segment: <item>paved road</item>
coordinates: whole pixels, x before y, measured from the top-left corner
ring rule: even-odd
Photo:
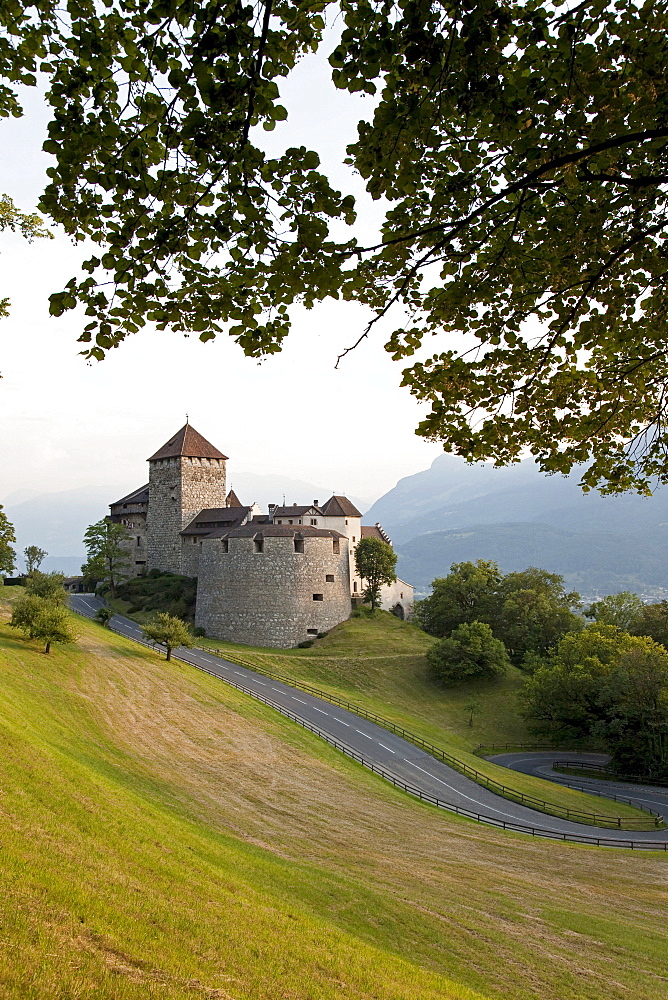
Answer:
[[[540,836],[589,842],[594,838],[619,846],[647,847],[654,842],[664,849],[668,844],[668,829],[633,833],[589,826],[549,816],[498,796],[455,771],[440,761],[394,734],[352,713],[283,683],[199,649],[180,649],[173,653],[179,660],[201,668],[267,702],[280,711],[297,717],[324,738],[342,745],[354,754],[363,757],[365,764],[379,768],[385,777],[407,784],[418,794],[437,797],[442,805],[473,814],[483,822],[524,830]],[[70,602],[73,610],[91,618],[102,602],[92,595],[71,595]],[[142,628],[128,618],[116,614],[111,623],[112,629],[132,639],[142,641]]]
[[[532,752],[525,751],[494,755],[486,758],[511,769],[546,779],[555,783],[576,787],[584,791],[611,797],[617,795],[631,800],[638,805],[651,809],[668,818],[668,788],[603,780],[584,776],[560,774],[552,770],[552,764],[561,761],[576,761],[587,763],[605,764],[609,757],[603,754],[583,753],[575,753],[566,751]]]

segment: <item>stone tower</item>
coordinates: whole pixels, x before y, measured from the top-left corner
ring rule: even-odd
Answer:
[[[147,568],[182,573],[180,533],[199,511],[205,508],[223,508],[226,501],[226,457],[188,423],[149,459],[149,496],[147,516]]]

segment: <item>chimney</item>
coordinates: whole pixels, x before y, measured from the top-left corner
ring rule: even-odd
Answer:
[[[314,500],[313,503],[314,506],[317,507],[319,506],[319,500]]]

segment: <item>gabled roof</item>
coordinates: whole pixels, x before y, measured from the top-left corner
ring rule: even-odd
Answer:
[[[342,516],[361,517],[362,515],[347,497],[339,495],[333,495],[322,507],[322,513],[326,516]]]
[[[361,525],[361,538],[373,537],[383,541],[387,544],[391,545],[392,544],[391,540],[380,524],[378,522],[373,526],[369,526]]]
[[[148,460],[152,461],[175,457],[185,457],[227,459],[223,454],[194,429],[188,422],[184,427]]]
[[[110,504],[110,507],[131,503],[136,504],[148,503],[149,495],[149,485],[147,484],[119,500]]]
[[[273,511],[273,517],[303,516],[309,514],[319,515],[322,513],[320,509],[314,505],[304,506],[294,504],[287,506],[276,506]]]
[[[229,530],[242,524],[250,512],[251,507],[240,507],[230,508],[219,508],[205,509],[199,512],[180,534],[185,537],[193,535],[202,536],[207,534],[215,529]]]
[[[242,506],[238,498],[233,490],[230,490],[229,495],[228,493],[226,504],[228,508],[237,508]]]

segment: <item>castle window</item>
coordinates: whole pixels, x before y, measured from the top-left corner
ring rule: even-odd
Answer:
[[[263,552],[263,539],[256,538],[253,543],[254,547],[253,551],[256,553],[260,553]]]
[[[339,539],[334,537],[333,542],[333,554],[340,554],[340,548]]]
[[[294,539],[294,551],[297,553],[304,553],[304,543],[303,539]]]
[[[140,536],[136,536],[136,542],[137,546],[141,546],[141,538]]]
[[[313,518],[311,518],[310,521],[311,525],[317,525],[317,519]]]
[[[294,523],[292,519],[288,520],[288,524],[292,524]]]
[[[307,629],[307,635],[313,635],[317,636],[318,634],[318,630],[316,629]]]
[[[355,580],[353,583],[353,591],[356,592],[357,592],[357,583]]]
[[[346,518],[345,523],[346,527],[348,525],[348,521]]]
[[[193,544],[197,544],[198,540],[197,536],[193,536]]]
[[[400,599],[403,599],[403,592],[401,592],[400,595]]]
[[[354,543],[356,542],[356,538],[354,535],[352,538],[352,542]]]
[[[222,539],[221,542],[221,546],[222,552],[227,553],[229,550],[229,546],[228,539]]]
[[[326,582],[330,583],[334,583],[335,582],[335,578],[333,574],[326,574]]]
[[[323,594],[313,594],[313,600],[323,602],[324,598]]]

